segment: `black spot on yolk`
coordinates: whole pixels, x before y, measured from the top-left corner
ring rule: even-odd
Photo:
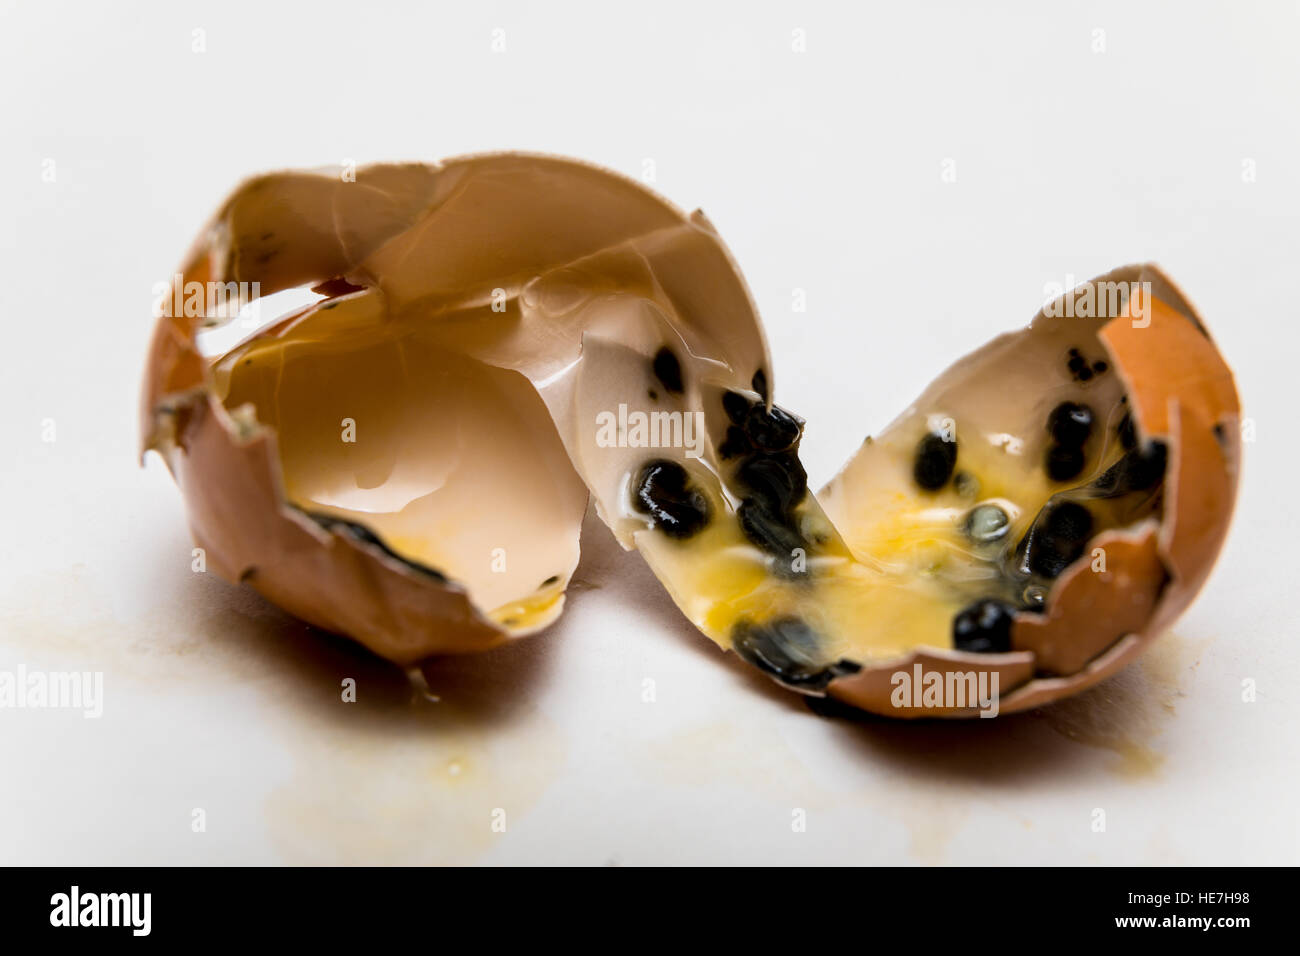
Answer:
[[[850,661],[827,662],[818,634],[808,624],[796,617],[780,617],[758,625],[744,618],[736,624],[732,633],[732,646],[739,656],[760,670],[787,685],[803,690],[822,690],[837,676],[858,672],[860,666]]]
[[[992,599],[984,599],[971,604],[954,617],[952,629],[954,647],[958,650],[977,653],[1003,653],[1011,650],[1011,630],[1014,619],[1014,610],[1003,602]]]
[[[773,513],[781,514],[790,511],[802,500],[806,491],[806,472],[796,456],[754,456],[743,463],[737,470],[737,478],[753,493],[753,497],[771,505]]]
[[[738,524],[748,540],[764,552],[777,558],[776,569],[785,569],[794,549],[808,547],[794,511],[807,493],[807,475],[798,457],[797,448],[802,430],[802,422],[776,405],[770,408],[737,392],[724,391],[721,404],[731,423],[718,450],[723,460],[738,460],[735,478],[746,494],[737,509]],[[755,375],[755,390],[765,395],[766,379],[761,371]]]
[[[765,451],[774,452],[784,451],[794,445],[801,435],[801,429],[798,420],[777,406],[773,406],[770,410],[759,402],[750,407],[744,423],[744,431],[755,446]]]
[[[1053,481],[1062,482],[1074,479],[1082,472],[1086,462],[1086,457],[1081,448],[1055,445],[1048,449],[1046,460],[1046,468],[1049,476]]]
[[[1104,497],[1113,497],[1136,491],[1149,491],[1162,481],[1167,465],[1167,446],[1162,442],[1153,440],[1142,446],[1131,449],[1093,483],[1093,489]]]
[[[1075,501],[1052,499],[1041,511],[1020,545],[1022,565],[1024,571],[1049,579],[1058,577],[1062,571],[1082,555],[1093,530],[1093,517],[1086,507]]]
[[[790,558],[794,549],[808,547],[793,511],[807,494],[807,475],[795,451],[776,454],[755,453],[738,467],[736,477],[749,493],[737,508],[741,531],[758,548],[778,558],[776,568],[785,568],[784,560]]]
[[[778,559],[773,566],[782,573],[788,569],[793,573],[792,565],[787,565],[797,548],[807,550],[807,542],[789,514],[780,512],[771,503],[759,498],[752,498],[741,502],[737,510],[740,527],[746,538],[758,548]]]
[[[669,347],[664,346],[655,354],[653,361],[653,370],[656,377],[668,392],[679,395],[683,390],[682,372],[679,360],[675,354]]]
[[[1092,409],[1087,405],[1071,402],[1063,402],[1054,408],[1047,418],[1047,429],[1054,442],[1047,450],[1045,464],[1048,475],[1053,481],[1062,482],[1074,479],[1083,471],[1086,463],[1086,456],[1083,449],[1092,432],[1094,417]]]
[[[1109,367],[1108,363],[1102,359],[1091,363],[1078,348],[1070,348],[1066,363],[1067,369],[1074,380],[1084,382],[1091,380],[1095,375],[1099,376],[1105,373]]]
[[[946,485],[952,475],[957,455],[957,441],[949,441],[940,435],[930,432],[918,443],[913,469],[913,477],[917,485],[928,491],[936,491]]]
[[[710,515],[709,502],[702,492],[692,486],[686,469],[677,463],[665,460],[652,460],[643,467],[636,480],[633,492],[633,506],[639,512],[650,516],[654,527],[672,538],[683,539],[698,533],[708,522]]]
[[[723,442],[719,448],[719,454],[724,460],[728,460],[746,455],[754,451],[753,446],[743,428],[734,424],[729,426]]]
[[[1047,427],[1050,434],[1057,443],[1071,447],[1082,447],[1090,437],[1094,420],[1092,409],[1087,405],[1071,402],[1063,402],[1054,408],[1048,418]]]
[[[727,391],[722,394],[722,403],[724,411],[732,423],[738,425],[744,423],[747,417],[751,403],[745,396],[737,392]]]

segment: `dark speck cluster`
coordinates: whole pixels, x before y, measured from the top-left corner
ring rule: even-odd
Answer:
[[[1092,432],[1094,416],[1090,406],[1071,402],[1063,402],[1052,411],[1048,418],[1047,429],[1052,440],[1046,452],[1046,470],[1053,481],[1062,482],[1076,478],[1082,471],[1086,462],[1085,446]]]
[[[1073,379],[1079,382],[1088,382],[1094,377],[1105,373],[1109,367],[1107,361],[1099,360],[1090,362],[1081,352],[1078,348],[1071,348],[1068,353],[1066,363],[1067,369]]]
[[[720,451],[723,460],[736,460],[736,478],[747,494],[737,510],[742,533],[757,547],[779,559],[777,567],[782,568],[795,549],[807,547],[794,512],[807,493],[807,474],[797,456],[803,423],[776,405],[768,409],[762,401],[752,401],[740,393],[727,391],[722,395],[722,405],[730,423]]]

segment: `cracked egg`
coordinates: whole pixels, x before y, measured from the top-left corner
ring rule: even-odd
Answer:
[[[1123,667],[1188,604],[1208,574],[1228,527],[1240,455],[1237,400],[1230,373],[1198,317],[1172,283],[1151,265],[1116,270],[1048,304],[1025,331],[1005,335],[955,364],[815,497],[797,453],[804,422],[774,404],[767,348],[750,294],[727,250],[702,213],[685,214],[631,180],[569,159],[498,153],[429,165],[371,166],[349,183],[326,171],[275,174],[248,181],[222,207],[185,262],[177,282],[257,283],[257,294],[311,287],[320,298],[209,357],[196,344],[210,313],[159,318],[145,383],[144,446],[162,453],[183,491],[194,536],[222,577],[247,583],[291,612],[404,665],[435,654],[480,650],[543,628],[560,614],[588,498],[625,548],[637,548],[687,618],[708,637],[784,685],[815,698],[892,716],[970,716],[987,707],[973,698],[977,678],[995,678],[999,709],[1022,710],[1080,690]],[[900,676],[941,692],[899,698]]]
[[[895,717],[960,716],[1025,709],[1079,691],[1124,666],[1192,600],[1218,554],[1232,512],[1240,453],[1237,400],[1232,377],[1200,320],[1171,282],[1154,266],[1121,268],[1050,302],[1025,331],[1005,335],[953,365],[880,435],[868,441],[819,496],[810,495],[798,452],[802,422],[769,402],[766,377],[758,373],[748,389],[722,389],[692,355],[710,448],[701,461],[661,454],[624,468],[621,484],[583,474],[607,514],[622,510],[614,527],[642,552],[681,608],[700,630],[782,684],[818,699]],[[606,403],[629,400],[639,387],[635,363],[611,353],[587,368],[606,387]]]
[[[745,284],[706,219],[680,211],[630,179],[579,162],[544,156],[495,154],[422,164],[372,166],[345,180],[337,171],[289,172],[260,176],[240,185],[205,228],[175,277],[174,303],[156,322],[142,397],[144,448],[162,454],[184,495],[193,537],[216,574],[248,585],[311,624],[354,638],[382,656],[407,666],[430,655],[481,650],[544,628],[558,616],[578,557],[578,535],[589,497],[551,415],[567,397],[587,334],[631,345],[651,334],[725,350],[750,367],[766,365],[766,349]],[[310,288],[319,299],[258,329],[221,355],[201,351],[199,334],[228,320],[226,289],[253,297]],[[607,296],[619,303],[590,318],[582,303]]]

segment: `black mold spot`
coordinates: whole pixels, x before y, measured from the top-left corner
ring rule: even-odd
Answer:
[[[947,441],[940,435],[930,432],[918,444],[913,470],[913,477],[917,485],[926,490],[936,491],[946,485],[952,474],[957,456],[957,441]]]
[[[1092,489],[1102,497],[1113,497],[1136,491],[1148,491],[1160,483],[1163,479],[1167,465],[1167,446],[1161,441],[1150,441],[1146,445],[1131,449],[1093,483]]]
[[[719,448],[719,454],[725,460],[735,458],[752,453],[754,450],[753,446],[744,430],[738,425],[729,425],[723,442]]]
[[[993,599],[984,599],[971,604],[954,617],[952,630],[954,646],[957,650],[979,653],[1003,653],[1011,650],[1011,628],[1013,621],[1014,609],[1003,602]]]
[[[1126,411],[1119,423],[1116,430],[1118,438],[1123,448],[1127,451],[1133,450],[1137,445],[1137,437],[1131,413]]]
[[[772,505],[775,512],[783,514],[793,509],[803,498],[807,489],[806,471],[796,456],[765,455],[751,457],[738,468],[737,477],[756,497]]]
[[[651,516],[653,526],[671,538],[683,539],[696,534],[707,524],[711,510],[707,499],[702,492],[690,485],[689,476],[685,468],[674,462],[660,459],[647,462],[638,476],[633,489],[633,506],[638,512]]]
[[[1060,444],[1072,447],[1082,447],[1091,435],[1094,419],[1093,411],[1088,405],[1071,402],[1063,402],[1054,408],[1048,417],[1047,428],[1053,439]]]
[[[683,390],[682,372],[679,360],[673,351],[665,345],[655,354],[653,361],[653,373],[669,393],[680,394]]]
[[[724,409],[732,422],[719,449],[720,456],[725,460],[739,459],[735,474],[737,481],[748,494],[737,509],[739,524],[748,540],[763,551],[780,559],[788,559],[795,548],[806,548],[806,541],[798,527],[794,511],[807,494],[807,475],[796,453],[803,424],[791,414],[774,405],[769,410],[762,402],[754,402],[737,392],[724,392],[722,399]],[[784,561],[777,561],[777,569],[785,567]]]
[[[1077,502],[1055,498],[1046,504],[1019,545],[1021,571],[1050,579],[1058,577],[1062,571],[1081,556],[1092,533],[1093,519],[1087,508]]]
[[[745,396],[737,392],[727,391],[722,394],[722,403],[724,411],[732,423],[739,425],[744,422],[748,414],[751,403]]]
[[[750,493],[737,509],[742,532],[756,547],[780,559],[788,559],[795,548],[806,548],[806,541],[798,527],[794,511],[807,494],[807,476],[794,448],[778,453],[754,452],[742,460],[736,471],[736,480]],[[777,562],[778,569],[785,566],[782,562]]]
[[[827,664],[822,652],[820,636],[807,624],[797,617],[782,617],[760,624],[745,620],[738,621],[732,632],[732,648],[746,661],[784,684],[798,689],[822,691],[835,677],[858,672],[861,665],[845,660]]]
[[[747,539],[762,551],[780,559],[789,559],[796,548],[806,548],[806,542],[800,531],[795,527],[791,516],[778,511],[769,503],[756,497],[742,501],[737,511],[740,527]],[[784,561],[777,561],[777,569],[785,569]]]
[[[1067,371],[1075,381],[1086,382],[1097,376],[1104,374],[1108,370],[1109,366],[1107,362],[1103,360],[1091,362],[1084,356],[1078,348],[1070,348],[1068,354],[1066,364]]]
[[[403,556],[395,552],[376,534],[364,525],[331,515],[317,512],[302,511],[309,517],[326,530],[335,531],[342,529],[355,539],[378,548],[388,556],[422,573],[432,577],[442,583],[448,583],[448,578],[438,570]]]
[[[772,406],[770,410],[760,403],[756,403],[749,410],[744,423],[744,431],[756,447],[769,452],[779,452],[790,448],[799,439],[801,432],[800,423],[787,412],[777,406]]]
[[[1075,478],[1082,472],[1087,458],[1081,448],[1055,445],[1048,449],[1046,460],[1046,469],[1050,478],[1057,482],[1064,482]]]

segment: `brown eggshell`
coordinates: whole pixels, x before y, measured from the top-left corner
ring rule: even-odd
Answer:
[[[1239,406],[1233,378],[1202,322],[1172,281],[1153,265],[1123,267],[1091,282],[1149,283],[1150,296],[1126,303],[1126,310],[1106,323],[1098,335],[1126,388],[1139,435],[1165,441],[1169,452],[1159,529],[1103,533],[1089,542],[1085,555],[1057,580],[1048,599],[1048,615],[1018,614],[1013,631],[1014,653],[947,659],[923,649],[900,660],[865,665],[859,673],[833,680],[826,691],[834,698],[883,716],[974,716],[977,709],[897,709],[890,701],[893,674],[910,671],[915,663],[956,671],[999,671],[1032,655],[1034,677],[1004,695],[999,710],[1004,713],[1033,708],[1079,692],[1124,668],[1185,609],[1208,576],[1226,535],[1235,497],[1240,457]],[[1092,549],[1106,550],[1106,573],[1091,571]],[[1044,319],[1041,310],[1030,331]]]
[[[1014,631],[1013,646],[1033,653],[1036,671],[1046,676],[1068,676],[1082,670],[1088,662],[1125,635],[1139,631],[1151,620],[1153,610],[1166,582],[1166,573],[1158,552],[1158,530],[1154,524],[1135,537],[1120,531],[1105,532],[1092,540],[1087,560],[1077,562],[1060,580],[1046,614],[1021,617]],[[1092,549],[1100,549],[1106,570],[1092,570]]]
[[[889,666],[869,666],[854,674],[837,678],[831,684],[830,696],[864,709],[862,702],[885,701],[887,709],[874,710],[884,715],[903,718],[944,717],[967,717],[977,715],[980,709],[970,687],[964,687],[963,692],[971,703],[964,707],[935,704],[914,704],[916,689],[932,679],[946,682],[960,675],[975,674],[977,682],[985,679],[987,689],[996,688],[998,699],[1030,681],[1034,674],[1035,656],[1029,651],[996,655],[996,661],[989,656],[952,650],[924,649],[909,655],[905,661]],[[940,700],[960,700],[949,694]],[[997,683],[991,683],[995,674]]]
[[[702,214],[686,214],[634,181],[588,164],[557,157],[504,153],[450,159],[437,165],[385,165],[358,169],[353,182],[332,171],[277,173],[249,180],[225,202],[186,258],[178,282],[258,282],[260,295],[305,285],[331,298],[261,328],[245,346],[333,336],[347,344],[389,322],[418,322],[420,354],[446,353],[532,382],[534,404],[517,403],[513,414],[533,437],[508,475],[497,467],[476,497],[462,479],[448,519],[473,524],[473,510],[491,506],[533,529],[512,551],[555,574],[539,586],[560,596],[522,623],[477,603],[474,582],[447,579],[375,542],[367,512],[325,513],[361,525],[318,523],[289,502],[281,454],[288,445],[257,417],[258,401],[227,409],[221,400],[237,378],[227,365],[216,383],[211,362],[198,348],[198,332],[220,322],[209,316],[164,316],[157,321],[146,371],[142,407],[143,449],[160,451],[184,493],[194,534],[215,573],[249,583],[274,602],[318,626],[354,637],[377,653],[403,664],[434,654],[481,650],[541,628],[558,616],[577,557],[577,539],[588,495],[564,452],[561,436],[578,435],[591,410],[570,402],[570,392],[588,331],[632,335],[599,310],[589,316],[564,308],[570,285],[589,297],[619,287],[628,274],[658,304],[674,338],[720,343],[752,370],[768,368],[767,349],[747,287],[726,248]],[[510,431],[474,426],[458,434],[462,466],[499,457]],[[526,483],[549,473],[550,498]],[[539,277],[556,291],[548,301],[538,301]],[[379,421],[378,432],[392,448],[391,422]],[[322,410],[338,396],[332,388],[322,395]],[[271,398],[280,405],[278,380]]]
[[[343,530],[328,530],[284,505],[274,434],[264,428],[246,441],[237,437],[222,405],[212,397],[184,408],[180,415],[176,447],[169,459],[185,497],[194,541],[206,552],[209,569],[229,580],[248,583],[273,602],[311,624],[355,638],[373,652],[403,665],[426,657],[433,642],[442,654],[482,650],[504,642],[507,635],[479,615],[464,592],[447,582],[432,579]]]

